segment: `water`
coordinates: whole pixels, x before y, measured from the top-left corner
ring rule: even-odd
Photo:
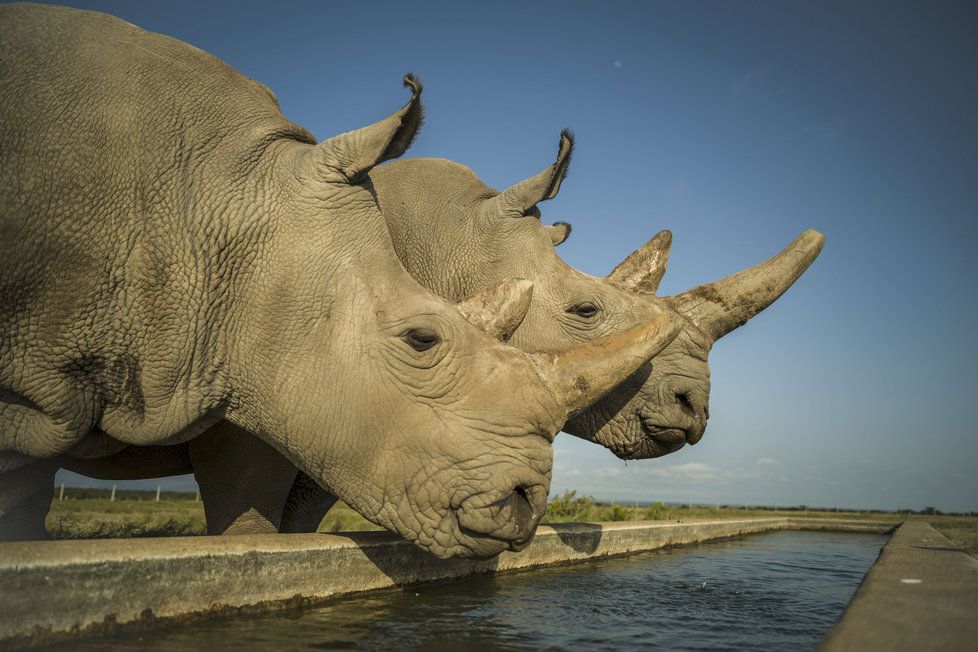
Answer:
[[[381,592],[355,599],[344,599],[304,613],[202,624],[127,640],[92,641],[74,649],[175,651],[199,648],[211,652],[263,649],[288,650],[374,649],[379,650],[498,650],[577,649],[610,650],[647,649],[685,650],[810,649],[816,645],[838,618],[886,540],[884,535],[786,531],[590,562],[511,575],[479,578],[445,585]]]

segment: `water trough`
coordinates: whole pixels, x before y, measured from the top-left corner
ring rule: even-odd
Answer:
[[[506,553],[487,561],[437,560],[396,536],[379,532],[328,534],[2,543],[0,551],[0,647],[25,647],[67,638],[98,635],[232,613],[309,606],[342,595],[400,586],[438,582],[480,574],[501,573],[783,529],[806,529],[861,532],[888,532],[897,524],[875,521],[791,518],[778,517],[707,521],[555,524],[541,527],[532,545],[518,554]],[[826,643],[845,649],[845,616]],[[869,579],[853,599],[853,610],[863,601]],[[903,534],[893,540],[905,541]]]

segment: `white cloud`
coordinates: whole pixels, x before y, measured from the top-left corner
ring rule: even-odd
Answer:
[[[713,480],[717,475],[717,470],[713,467],[704,463],[694,462],[691,462],[668,467],[649,470],[649,475],[655,478],[675,480]]]
[[[780,461],[774,458],[770,457],[761,457],[757,459],[756,464],[760,466],[774,467],[782,465]]]

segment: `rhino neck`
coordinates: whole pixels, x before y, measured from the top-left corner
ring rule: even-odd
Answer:
[[[341,397],[349,390],[349,375],[343,371],[362,363],[363,317],[411,301],[422,292],[397,259],[374,196],[367,186],[350,186],[339,190],[295,174],[296,164],[311,145],[295,141],[283,141],[273,147],[267,192],[273,199],[273,220],[256,223],[257,241],[243,268],[247,270],[228,320],[228,332],[235,334],[227,358],[228,405],[225,415],[228,420],[263,439],[298,464],[309,474],[322,480],[321,466],[302,442],[314,435],[302,430],[304,404],[313,403],[314,421],[344,423],[350,420],[322,415],[343,409]],[[333,433],[315,432],[316,439],[331,438]],[[329,445],[317,447],[329,451]]]

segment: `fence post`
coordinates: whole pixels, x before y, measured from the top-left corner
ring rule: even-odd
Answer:
[[[194,502],[199,502],[200,500],[200,492],[199,488],[196,490]]]
[[[156,492],[156,494],[155,501],[158,502],[160,501],[160,496],[161,486],[158,485]]]
[[[66,483],[62,482],[60,488],[59,496],[58,501],[64,501],[65,484]]]
[[[117,488],[115,484],[113,484],[110,498],[110,502],[114,502],[116,495],[116,488]]]

